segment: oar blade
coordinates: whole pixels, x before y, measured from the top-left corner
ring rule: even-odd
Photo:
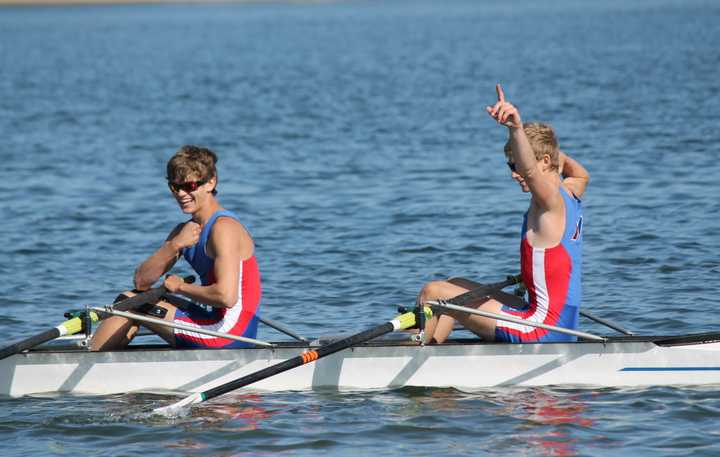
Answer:
[[[167,406],[154,409],[151,414],[155,414],[170,418],[183,416],[190,412],[190,406],[197,403],[201,403],[204,399],[203,398],[202,393],[195,393],[177,402]]]
[[[155,409],[154,413],[173,416],[190,406],[257,382],[306,364],[311,363],[319,359],[394,331],[407,329],[413,327],[417,322],[415,313],[407,312],[388,322],[334,342],[303,353],[299,355],[215,387],[200,393],[193,394],[178,402],[169,406]]]

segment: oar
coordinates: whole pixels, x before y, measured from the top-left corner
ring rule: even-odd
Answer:
[[[133,313],[115,310],[110,306],[106,307],[91,307],[90,310],[101,315],[111,315],[123,317],[131,320],[163,326],[221,338],[229,339],[265,347],[274,347],[277,345],[259,340],[245,337],[223,332],[220,332],[175,322],[165,320]]]
[[[264,324],[289,336],[299,341],[303,342],[308,343],[310,340],[298,334],[286,327],[279,323],[263,317],[258,316],[259,321]]]
[[[0,350],[0,360],[4,359],[59,337],[66,335],[71,335],[78,332],[82,329],[82,319],[79,317],[75,317],[66,321],[55,327],[1,349]],[[125,311],[134,309],[146,303],[159,300],[167,291],[164,286],[160,286],[141,293],[108,306],[118,310]],[[183,279],[186,282],[194,282],[195,278],[191,275]]]
[[[595,322],[617,331],[623,334],[632,336],[634,333],[622,327],[618,324],[612,321],[607,320],[599,317],[593,314],[586,310],[580,310],[580,315],[585,317]]]
[[[447,310],[452,310],[470,314],[473,314],[489,318],[535,327],[566,334],[591,340],[605,342],[607,338],[588,333],[559,327],[555,326],[499,314],[462,306],[454,305],[453,303],[443,300],[429,301],[425,303],[434,309]],[[456,299],[450,299],[454,302]]]
[[[626,335],[634,335],[634,333],[626,329],[614,322],[601,318],[586,310],[580,309],[579,314],[584,317],[602,325]],[[503,293],[503,299],[498,300],[509,306],[516,307],[523,307],[528,304],[520,297],[510,294]],[[463,278],[454,278],[449,281],[462,287],[474,290],[476,288],[479,290],[484,287],[488,287],[474,281]],[[464,294],[448,300],[454,303],[462,306],[464,303],[457,303],[456,298],[461,298]],[[522,282],[521,275],[508,277],[517,279],[518,284]]]
[[[184,407],[202,402],[237,389],[311,362],[340,351],[373,339],[394,331],[403,330],[413,327],[417,321],[415,312],[407,312],[386,323],[320,347],[266,368],[239,378],[203,392],[195,393],[171,405],[155,409],[153,413],[165,415],[174,415]]]
[[[453,303],[457,305],[463,306],[471,304],[478,299],[485,298],[494,292],[499,291],[509,286],[520,283],[522,279],[520,275],[513,276],[508,276],[505,281],[485,285],[460,278],[474,286],[467,292],[449,299]],[[454,282],[451,279],[450,282]],[[465,286],[463,283],[461,286]]]

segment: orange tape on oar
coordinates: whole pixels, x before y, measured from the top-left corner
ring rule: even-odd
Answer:
[[[394,331],[407,329],[413,327],[416,323],[415,312],[408,312],[398,316],[394,319],[378,326],[309,351],[276,364],[210,389],[206,391],[193,394],[171,405],[155,409],[154,413],[169,415],[175,414],[183,407],[205,401],[223,394],[248,385],[311,362]]]
[[[317,352],[313,350],[308,352],[301,355],[303,363],[304,364],[306,364],[314,361],[318,359],[319,357],[318,353]]]

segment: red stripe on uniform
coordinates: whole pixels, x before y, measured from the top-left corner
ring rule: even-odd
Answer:
[[[538,311],[538,296],[547,296],[547,313],[542,323],[553,325],[558,323],[567,295],[570,277],[571,259],[564,247],[560,244],[552,248],[545,249],[543,263],[541,271],[535,271],[533,257],[536,251],[529,243],[526,237],[522,239],[521,246],[521,272],[523,281],[527,288],[530,308],[523,311],[503,310],[503,312],[522,319],[531,319]],[[548,333],[546,329],[534,328],[527,333],[498,322],[502,330],[517,337],[522,341],[536,340]],[[544,287],[544,290],[539,290],[538,287]]]

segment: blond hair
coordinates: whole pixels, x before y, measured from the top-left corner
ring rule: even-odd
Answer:
[[[207,182],[212,178],[217,176],[216,164],[218,159],[216,154],[209,149],[193,145],[184,145],[179,149],[167,163],[167,179],[171,182],[181,182],[186,181],[194,177],[199,180]],[[214,189],[212,193],[217,193]]]
[[[555,170],[559,169],[559,145],[554,130],[550,125],[536,122],[523,123],[523,129],[533,150],[536,160],[541,160],[545,154],[550,157],[551,165]],[[504,146],[504,151],[507,157],[511,158],[512,151],[509,139]]]

